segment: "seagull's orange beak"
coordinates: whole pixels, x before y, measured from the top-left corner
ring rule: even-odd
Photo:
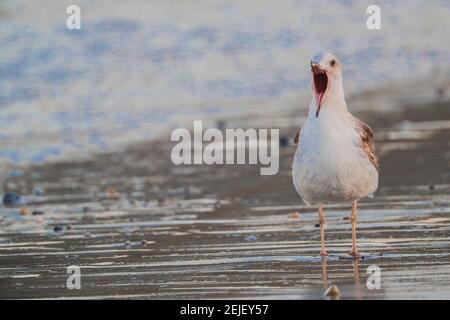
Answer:
[[[328,77],[326,71],[320,67],[320,65],[312,61],[311,62],[312,80],[312,84],[314,92],[314,96],[317,108],[316,113],[316,117],[318,117],[323,99],[328,85]]]

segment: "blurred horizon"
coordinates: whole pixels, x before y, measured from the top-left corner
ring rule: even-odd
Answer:
[[[332,51],[344,63],[344,85],[348,93],[376,87],[390,80],[410,79],[443,67],[443,72],[448,72],[450,47],[447,34],[450,27],[450,1],[427,2],[418,0],[399,3],[388,1],[377,3],[381,8],[382,30],[369,31],[366,27],[366,9],[371,1],[244,1],[204,1],[178,2],[134,0],[129,2],[98,0],[80,1],[82,30],[66,30],[66,8],[73,3],[69,1],[46,1],[6,0],[0,4],[0,140],[0,163],[40,163],[72,153],[86,153],[92,151],[106,151],[119,145],[157,138],[160,131],[175,126],[185,119],[240,114],[260,106],[253,101],[264,101],[266,105],[283,108],[284,104],[308,90],[309,84],[308,60],[317,51]]]

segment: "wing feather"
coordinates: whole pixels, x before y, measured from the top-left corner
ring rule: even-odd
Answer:
[[[293,139],[294,142],[297,146],[299,142],[300,133],[300,129],[298,129]]]
[[[357,128],[361,138],[361,143],[363,151],[364,150],[368,157],[371,162],[378,171],[379,169],[379,163],[378,159],[376,155],[376,151],[374,143],[374,134],[372,129],[367,124],[360,120],[356,118],[355,119],[357,124]]]

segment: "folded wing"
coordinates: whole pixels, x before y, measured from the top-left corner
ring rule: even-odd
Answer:
[[[357,129],[361,138],[361,146],[364,151],[367,155],[369,159],[376,169],[379,170],[379,162],[375,152],[374,137],[373,130],[365,123],[359,119],[358,120],[355,116],[354,118],[357,126]]]
[[[294,143],[297,144],[299,143],[300,131],[300,129],[298,129],[293,139]]]

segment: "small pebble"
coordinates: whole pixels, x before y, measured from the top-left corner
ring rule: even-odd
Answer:
[[[89,207],[85,207],[87,206],[83,207],[83,209],[82,209],[84,213],[88,213],[90,211]]]
[[[217,128],[217,129],[222,131],[225,130],[225,125],[226,125],[224,120],[218,120],[216,124]]]
[[[429,190],[434,190],[435,186],[433,185],[429,185]]]
[[[34,211],[33,210],[32,215],[42,215],[45,213],[42,211]]]
[[[324,295],[330,297],[335,297],[339,295],[340,295],[340,291],[336,285],[330,285],[326,291],[325,291]]]
[[[14,192],[7,192],[3,197],[3,203],[5,207],[12,207],[17,206],[20,202],[20,195]]]
[[[247,237],[246,236],[245,241],[254,241],[258,239],[255,235],[251,235]]]
[[[280,144],[281,147],[285,147],[289,145],[289,137],[282,135],[284,136],[281,136],[279,140]]]
[[[54,226],[53,230],[54,232],[58,232],[63,231],[63,227],[58,225]]]
[[[66,226],[67,230],[71,230],[72,228],[72,226],[70,224]]]
[[[317,228],[321,227],[320,226],[320,224],[318,223],[314,226]]]
[[[130,240],[126,240],[124,243],[124,244],[126,247],[130,247],[131,245],[131,241]]]
[[[148,244],[148,241],[144,239],[142,239],[141,242],[142,245],[144,245]]]
[[[300,217],[300,216],[299,212],[295,212],[288,214],[288,217],[294,219],[299,219]]]
[[[36,187],[35,189],[34,187],[33,194],[36,196],[43,196],[44,194],[44,192],[42,188],[38,187]]]
[[[112,187],[108,187],[106,190],[106,194],[107,192],[108,197],[113,198],[117,198],[119,195],[116,189],[117,188]]]

